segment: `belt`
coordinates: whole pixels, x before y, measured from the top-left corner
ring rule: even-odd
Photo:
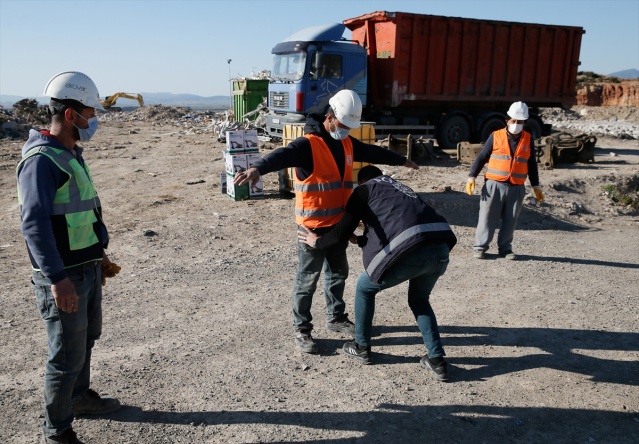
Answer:
[[[80,271],[94,268],[102,263],[102,260],[94,260],[85,263],[69,267],[64,270],[68,271]]]

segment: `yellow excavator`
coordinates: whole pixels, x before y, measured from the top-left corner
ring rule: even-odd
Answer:
[[[110,96],[108,96],[103,100],[99,102],[105,110],[121,111],[121,108],[114,106],[118,98],[122,98],[131,99],[137,101],[140,107],[143,107],[144,105],[143,97],[139,94],[135,94],[122,92],[118,92]]]

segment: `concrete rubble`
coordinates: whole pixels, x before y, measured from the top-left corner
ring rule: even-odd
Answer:
[[[212,133],[221,141],[225,140],[226,131],[241,129],[257,129],[261,141],[271,140],[264,132],[267,111],[266,104],[262,103],[256,110],[236,119],[231,110],[226,111],[194,110],[184,107],[153,105],[143,107],[130,111],[105,112],[99,114],[99,121],[133,122],[138,121],[151,122],[155,124],[175,126],[179,132],[186,134]],[[617,106],[576,106],[567,111],[557,108],[546,108],[541,110],[542,119],[553,126],[556,131],[563,131],[575,134],[587,134],[625,139],[639,140],[639,111],[637,107]],[[34,99],[24,99],[15,104],[12,110],[0,109],[0,138],[26,139],[30,128],[45,128],[49,121],[45,106],[38,105]],[[256,120],[248,120],[249,115],[258,114]]]

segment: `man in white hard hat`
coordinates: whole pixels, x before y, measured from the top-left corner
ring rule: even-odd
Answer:
[[[331,97],[325,114],[308,116],[303,136],[265,156],[251,168],[235,176],[234,183],[240,185],[258,181],[261,175],[295,166],[294,184],[296,199],[295,213],[298,230],[311,230],[319,235],[326,234],[341,218],[347,201],[353,191],[353,162],[365,162],[388,165],[400,165],[418,170],[417,164],[400,155],[375,145],[366,144],[350,136],[349,131],[360,126],[362,103],[357,93],[351,90],[341,90]],[[346,312],[343,294],[348,271],[346,252],[347,242],[342,242],[323,250],[317,250],[297,241],[298,265],[292,298],[293,326],[296,344],[303,353],[318,353],[318,347],[312,336],[313,326],[311,312],[312,299],[322,269],[324,268],[326,309],[326,327],[328,331],[354,336],[355,329]]]
[[[524,130],[525,124],[529,117],[528,107],[525,103],[519,101],[512,104],[507,113],[510,118],[506,122],[506,128],[495,131],[488,138],[482,150],[471,167],[465,191],[470,195],[474,194],[476,178],[487,162],[487,170],[485,174],[485,182],[481,192],[479,217],[474,248],[474,258],[484,259],[496,229],[499,228],[498,241],[498,252],[500,256],[510,260],[516,260],[517,256],[512,250],[512,244],[516,223],[522,208],[525,194],[525,181],[528,176],[538,203],[545,199],[540,186],[533,138],[530,133]]]
[[[52,98],[48,109],[51,116],[51,129],[38,131],[32,129],[22,151],[22,159],[17,167],[18,199],[21,215],[21,227],[33,269],[31,278],[38,308],[47,332],[49,353],[45,369],[44,399],[45,408],[43,430],[45,443],[80,443],[72,427],[74,416],[89,414],[104,414],[113,412],[121,408],[118,399],[101,397],[90,388],[90,369],[92,349],[102,330],[102,293],[103,277],[113,277],[120,269],[110,262],[105,252],[109,238],[102,216],[101,204],[94,187],[89,169],[82,156],[83,149],[76,142],[90,140],[99,125],[94,110],[102,109],[97,88],[91,79],[83,73],[70,71],[57,74],[47,84],[43,94]]]

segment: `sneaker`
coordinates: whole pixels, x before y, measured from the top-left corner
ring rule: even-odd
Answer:
[[[343,346],[343,350],[344,354],[350,357],[361,364],[368,365],[372,364],[370,346],[364,347],[361,346],[354,341],[352,342],[346,342]]]
[[[500,256],[508,260],[517,260],[518,258],[516,254],[511,251],[508,251],[504,252],[499,252]]]
[[[318,353],[318,347],[311,335],[310,331],[306,332],[295,332],[295,342],[301,351],[305,353],[314,354]]]
[[[354,338],[355,336],[355,324],[348,319],[348,315],[345,313],[333,321],[326,323],[326,327],[328,331],[339,333],[343,333],[349,335]]]
[[[102,398],[98,393],[91,389],[88,389],[83,395],[77,398],[72,401],[72,408],[75,416],[82,415],[100,415],[112,413],[120,409],[121,405],[119,400],[115,398]]]
[[[473,254],[473,257],[477,259],[485,259],[485,252],[482,250],[475,250]]]
[[[66,428],[61,434],[57,435],[48,436],[43,436],[43,444],[85,444],[78,439],[75,433],[72,428]]]
[[[427,355],[421,358],[420,362],[422,366],[430,371],[436,380],[444,382],[449,380],[448,365],[445,360],[437,365],[433,365],[429,359]]]

